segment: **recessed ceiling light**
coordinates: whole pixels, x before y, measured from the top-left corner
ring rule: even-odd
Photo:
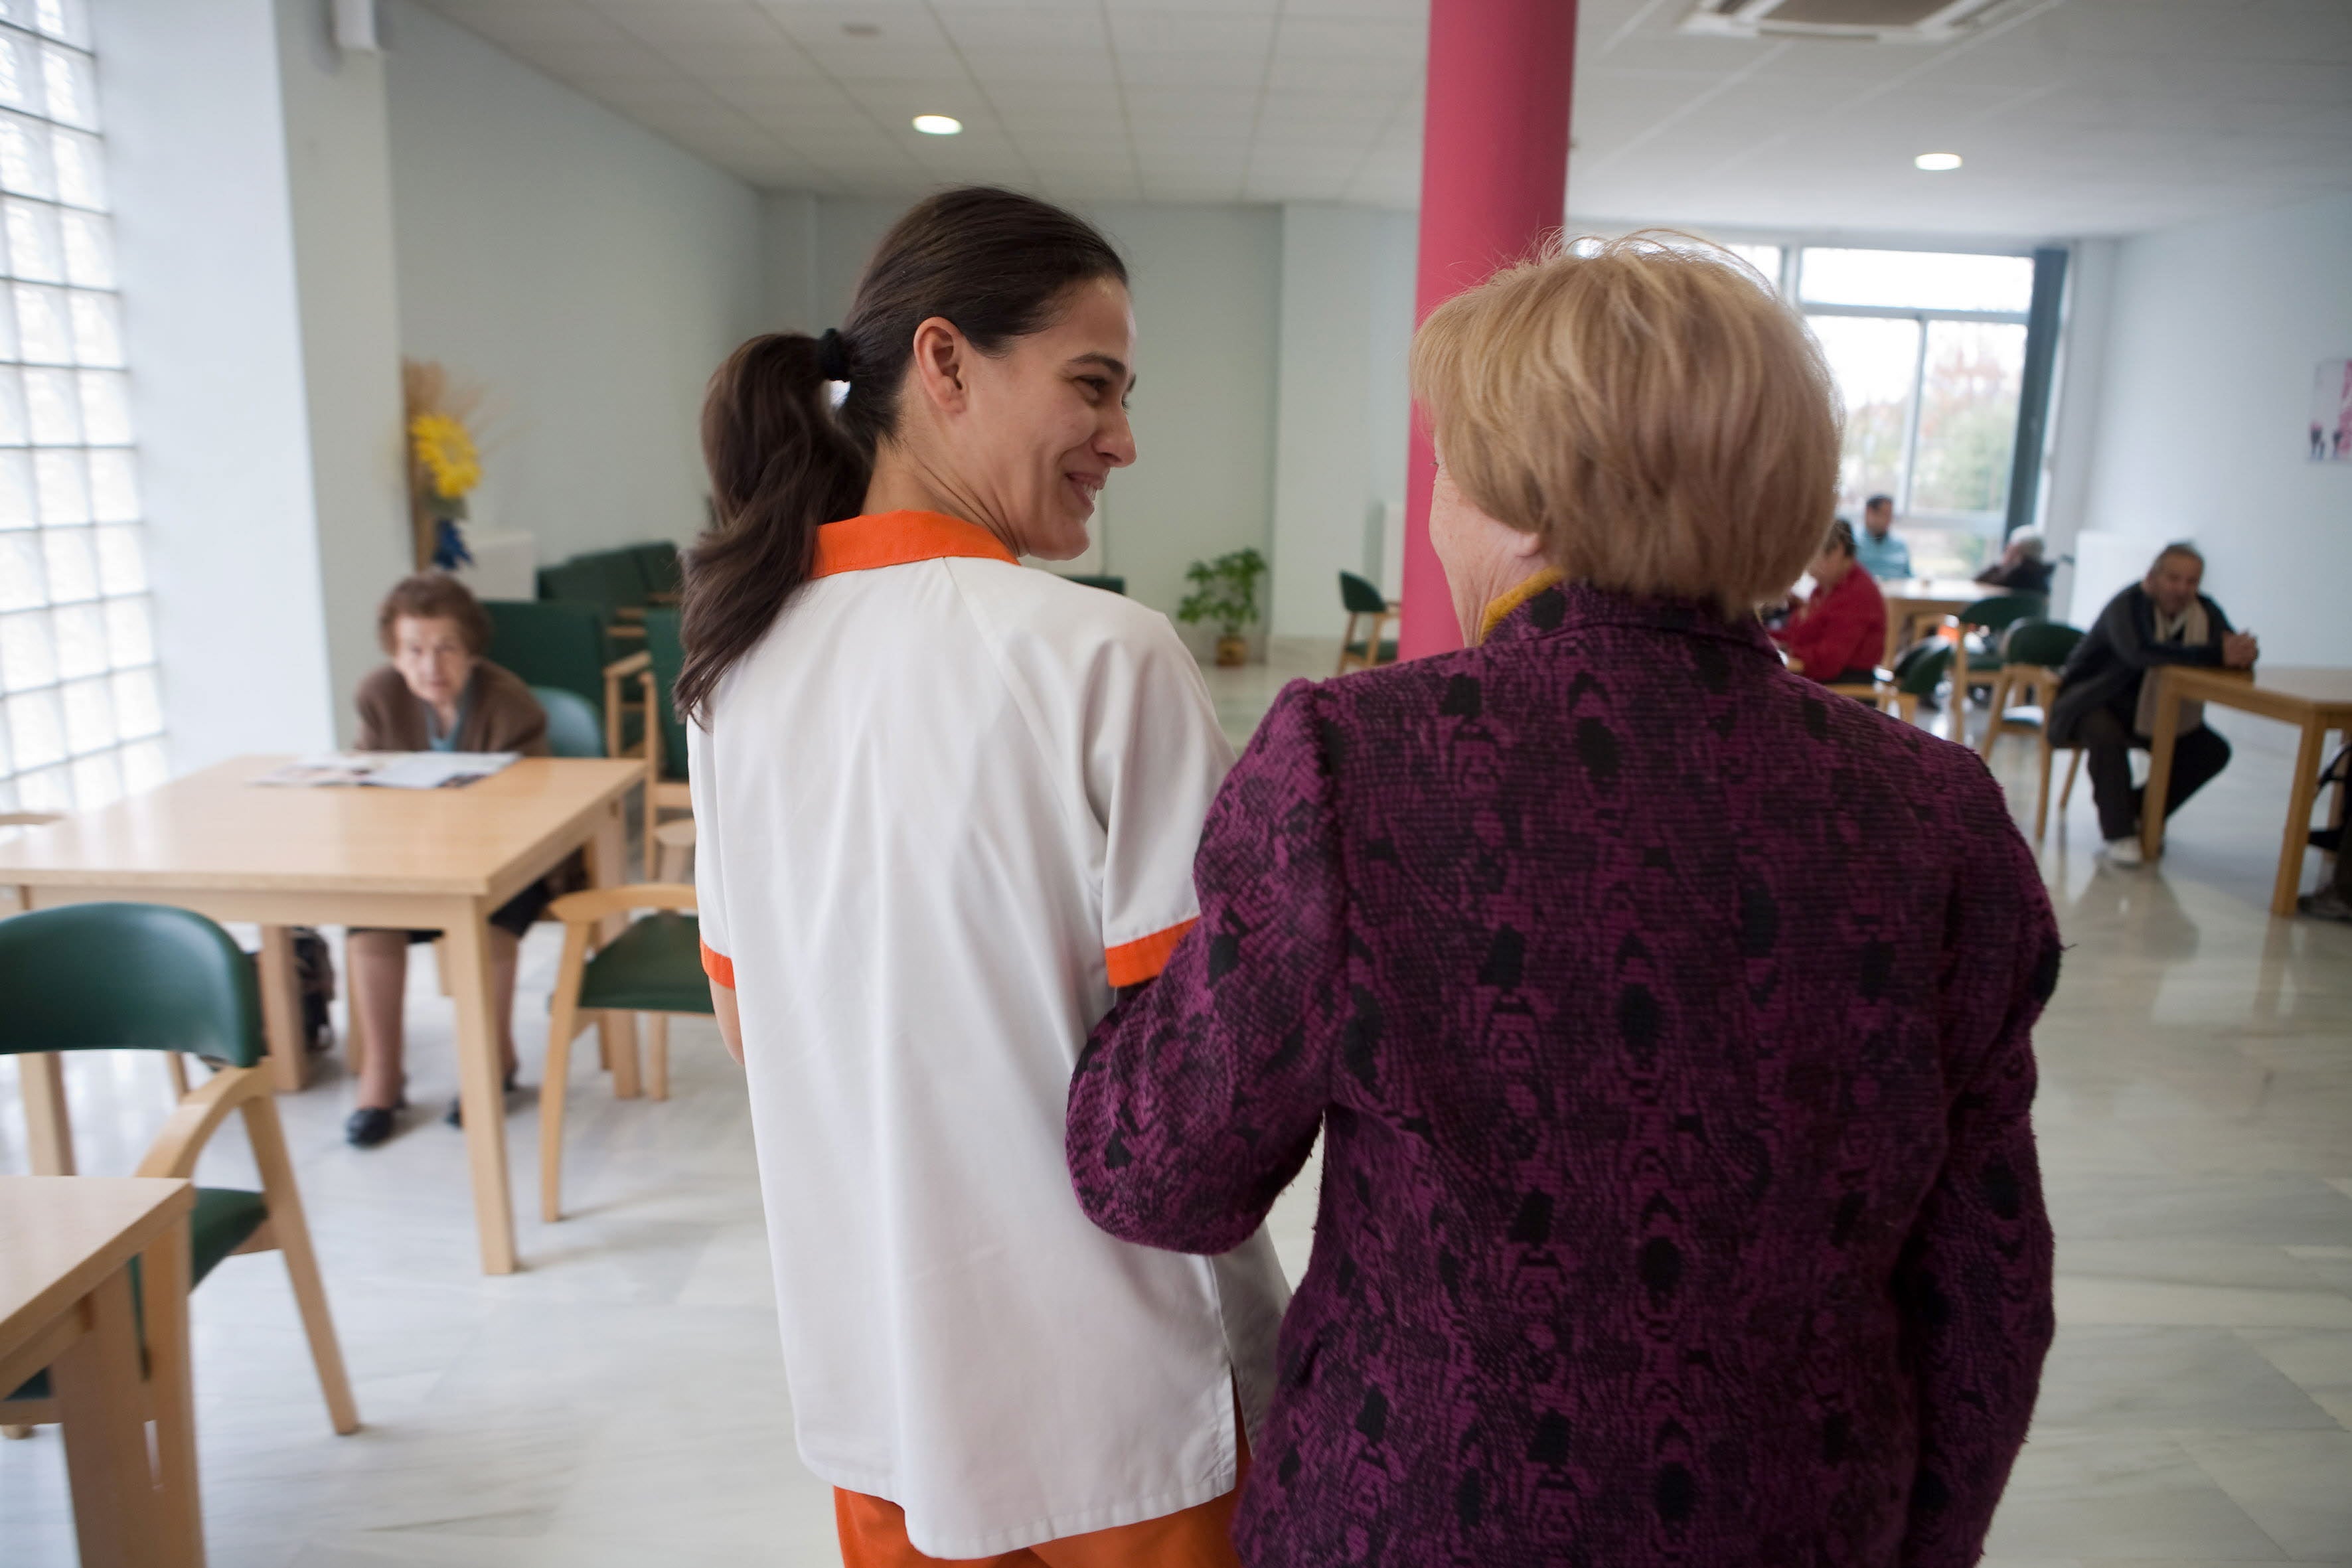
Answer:
[[[855,37],[868,38],[880,36],[882,29],[877,24],[865,22],[850,22],[843,24],[843,31],[847,36]]]
[[[1915,157],[1915,166],[1922,171],[1934,172],[1945,172],[1958,169],[1962,166],[1963,160],[1958,154],[1948,153],[1925,153]]]
[[[912,125],[917,132],[930,135],[947,136],[958,134],[964,129],[960,120],[948,116],[936,114],[923,114],[913,117]]]

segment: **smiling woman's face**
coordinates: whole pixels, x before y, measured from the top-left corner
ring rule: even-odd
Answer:
[[[1102,279],[1074,286],[1052,325],[1012,342],[1002,354],[971,356],[967,369],[968,411],[950,429],[956,478],[1006,531],[1019,552],[1053,561],[1076,557],[1087,549],[1095,500],[1112,469],[1132,464],[1137,454],[1125,401],[1134,384],[1135,326],[1128,290],[1115,279]]]

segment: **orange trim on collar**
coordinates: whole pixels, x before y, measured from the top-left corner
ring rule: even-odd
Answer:
[[[1183,936],[1198,923],[1196,917],[1139,939],[1106,950],[1108,977],[1113,988],[1122,988],[1152,980],[1163,971]]]
[[[1566,574],[1557,569],[1545,568],[1535,573],[1493,601],[1486,608],[1481,619],[1480,642],[1484,641],[1502,621],[1527,601],[1564,580]]]
[[[730,990],[737,988],[734,967],[730,959],[713,949],[705,942],[699,944],[702,966],[709,978]]]
[[[824,525],[818,531],[815,578],[942,558],[982,558],[1014,563],[1017,558],[988,531],[968,521],[935,512],[908,510],[861,516]]]

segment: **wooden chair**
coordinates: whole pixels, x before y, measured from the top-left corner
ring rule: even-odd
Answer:
[[[1402,605],[1388,600],[1377,586],[1361,577],[1343,571],[1339,574],[1341,599],[1348,616],[1336,674],[1344,674],[1351,668],[1372,668],[1396,660],[1399,647],[1395,639],[1383,640],[1382,634],[1389,621],[1399,614]],[[1369,630],[1360,637],[1359,622],[1369,622]]]
[[[2001,637],[2000,664],[1991,685],[1987,731],[1979,750],[1990,764],[1997,741],[2004,734],[2032,734],[2038,741],[2039,784],[2035,816],[2036,842],[2045,835],[2054,751],[2048,733],[2048,715],[2058,693],[2061,668],[2084,634],[2071,626],[2030,617],[2012,624]],[[2062,815],[2069,802],[2084,753],[2079,747],[2066,747],[2071,761],[2059,800]],[[2030,694],[2032,703],[2012,706],[2012,698]]]
[[[644,621],[649,666],[647,672],[647,784],[646,795],[646,821],[650,828],[663,810],[692,811],[688,778],[687,733],[684,721],[677,715],[673,697],[683,664],[679,611],[671,607],[648,610]]]
[[[233,1112],[241,1115],[263,1190],[198,1188],[191,1226],[190,1288],[229,1256],[276,1249],[282,1253],[333,1430],[348,1435],[360,1426],[268,1074],[257,981],[252,961],[220,927],[201,915],[159,904],[90,903],[30,912],[0,923],[0,1053],[22,1058],[27,1096],[63,1094],[55,1052],[88,1049],[139,1049],[194,1054],[216,1068],[201,1086],[183,1096],[135,1172],[138,1176],[190,1178],[213,1134]],[[14,1436],[59,1415],[43,1373],[0,1399],[0,1428]],[[165,1490],[195,1487],[195,1455],[173,1441],[157,1456]],[[70,1174],[70,1148],[45,1151],[36,1145],[34,1174]]]
[[[549,911],[565,924],[565,940],[554,988],[540,1107],[541,1213],[549,1223],[561,1219],[562,1144],[571,1045],[589,1017],[598,1012],[619,1011],[651,1015],[646,1095],[656,1101],[668,1098],[667,1019],[672,1014],[710,1016],[714,1010],[701,961],[695,888],[683,884],[650,883],[582,891],[556,900]],[[657,912],[629,923],[619,936],[598,946],[598,930],[608,918],[641,910]]]

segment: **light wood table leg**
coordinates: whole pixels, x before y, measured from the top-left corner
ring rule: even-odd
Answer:
[[[20,1081],[27,1131],[30,1173],[37,1175],[72,1175],[77,1173],[69,1111],[66,1099],[61,1056],[55,1053],[31,1053],[18,1057]]]
[[[505,1134],[503,1083],[485,911],[470,903],[458,906],[441,922],[456,1015],[461,1107],[471,1175],[483,1271],[494,1275],[512,1273],[517,1266]]]
[[[144,1428],[139,1347],[127,1268],[111,1274],[76,1309],[86,1314],[87,1329],[49,1368],[63,1428],[81,1562],[87,1568],[141,1568],[157,1561],[156,1493]]]
[[[193,1399],[187,1311],[191,1268],[189,1227],[184,1218],[142,1252],[142,1306],[151,1406],[155,1423],[155,1456],[158,1473],[157,1518],[159,1561],[199,1568],[205,1561]]]
[[[2161,855],[2171,766],[2175,752],[2180,710],[2179,701],[2162,668],[2149,672],[2147,679],[2160,681],[2155,706],[2155,729],[2151,740],[2150,773],[2144,795],[2141,820],[2141,844],[2144,859],[2152,861]]]
[[[2280,858],[2270,910],[2275,917],[2294,915],[2310,827],[2310,819],[2318,789],[2317,773],[2322,763],[2326,731],[2318,722],[2306,722],[2302,728]]]
[[[304,1087],[307,1076],[307,1052],[298,973],[290,928],[281,926],[263,926],[257,975],[272,1084],[280,1092],[298,1092]]]
[[[597,1025],[604,1058],[613,1074],[613,1089],[616,1099],[636,1098],[641,1091],[635,1019],[634,1014],[605,1011],[598,1015]],[[621,886],[627,881],[625,821],[620,802],[612,805],[585,847],[591,884],[599,888]],[[620,913],[603,921],[598,930],[599,946],[625,933],[627,916]]]

